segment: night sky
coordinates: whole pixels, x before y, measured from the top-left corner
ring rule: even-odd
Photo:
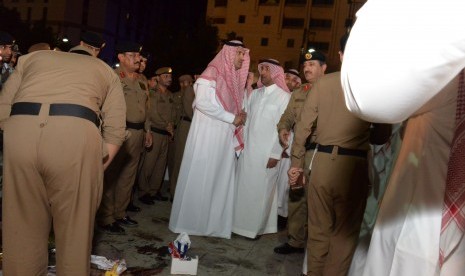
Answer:
[[[167,0],[161,0],[160,4],[160,8],[158,12],[156,12],[162,22],[171,24],[175,26],[180,26],[184,24],[194,26],[200,19],[204,19],[206,15],[207,0]]]

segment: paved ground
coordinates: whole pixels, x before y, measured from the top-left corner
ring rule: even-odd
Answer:
[[[273,252],[274,247],[286,241],[286,230],[276,234],[263,235],[259,240],[253,241],[235,235],[229,240],[225,239],[190,236],[192,244],[187,255],[199,257],[198,275],[236,275],[240,276],[257,275],[300,275],[304,254],[278,255]],[[159,275],[170,275],[171,258],[166,247],[170,241],[176,239],[177,235],[168,230],[168,225],[171,202],[157,202],[152,206],[147,206],[137,202],[142,209],[141,213],[130,213],[131,217],[139,222],[139,226],[134,228],[126,228],[127,235],[110,235],[96,230],[94,239],[93,254],[106,257],[110,259],[125,259],[129,270],[122,275],[134,275],[140,276]],[[104,271],[93,268],[91,276],[104,275]],[[55,264],[54,255],[50,253],[50,265]],[[0,276],[2,275],[0,261]],[[49,247],[53,247],[52,241]],[[56,275],[52,273],[48,275]]]
[[[276,234],[265,235],[255,242],[239,236],[233,236],[230,240],[222,239],[191,236],[192,245],[188,255],[194,256],[199,255],[198,275],[300,275],[303,254],[293,254],[286,256],[273,253],[273,248],[286,241],[286,233],[284,231]],[[156,202],[156,205],[146,207],[139,203],[137,205],[143,207],[142,212],[130,215],[141,224],[136,228],[126,228],[127,232],[126,236],[117,236],[96,232],[93,254],[104,256],[108,258],[125,258],[129,269],[124,275],[170,275],[170,257],[167,253],[167,246],[169,242],[175,239],[177,235],[169,231],[168,225],[171,203],[167,202]],[[100,275],[96,270],[94,275]]]

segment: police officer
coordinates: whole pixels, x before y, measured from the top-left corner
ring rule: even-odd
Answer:
[[[170,187],[171,199],[173,199],[174,189],[176,184],[172,174],[175,169],[176,155],[175,157],[177,144],[175,141],[175,137],[170,144],[169,142],[168,155],[167,164],[169,176]],[[173,105],[174,119],[174,123],[173,121],[175,132],[179,126],[183,110],[183,95],[179,91],[173,94]]]
[[[174,150],[174,158],[172,171],[170,171],[170,187],[171,199],[175,198],[174,197],[175,189],[178,176],[184,151],[185,145],[189,131],[191,122],[192,121],[193,111],[192,105],[195,98],[195,94],[192,86],[193,82],[192,76],[187,74],[179,77],[180,91],[174,94],[178,94],[181,98],[181,114],[179,123],[175,133]]]
[[[278,131],[281,143],[287,147],[289,143],[289,139],[290,133],[298,119],[304,103],[307,97],[311,92],[311,87],[324,73],[326,69],[326,57],[321,51],[314,51],[303,54],[302,62],[302,68],[306,79],[308,83],[302,85],[296,90],[292,94],[290,101],[277,126]],[[307,232],[307,203],[305,195],[298,193],[304,189],[296,190],[291,189],[289,193],[288,212],[288,234],[289,238],[288,242],[274,248],[274,252],[280,254],[288,254],[298,252],[303,252],[306,246]],[[307,151],[305,158],[305,172],[308,177],[309,173],[308,167],[315,145],[310,137],[306,146]]]
[[[105,42],[101,37],[99,34],[93,32],[87,31],[81,35],[81,38],[80,45],[88,49],[96,56],[98,56],[101,51],[105,46]]]
[[[143,203],[149,205],[153,205],[155,200],[167,200],[167,197],[162,197],[161,192],[162,183],[164,178],[168,153],[168,145],[174,137],[174,117],[172,93],[168,89],[172,81],[172,69],[169,67],[165,67],[155,70],[158,77],[158,83],[150,97],[150,105],[149,118],[152,123],[151,132],[153,139],[153,147],[146,153],[139,180],[139,186],[142,196],[138,199]]]
[[[20,57],[17,67],[0,93],[0,121],[9,118],[0,125],[5,131],[5,174],[3,194],[3,261],[2,267],[4,275],[47,275],[48,257],[48,239],[52,222],[55,236],[57,258],[56,262],[57,275],[90,275],[90,259],[95,215],[102,195],[104,167],[108,166],[125,138],[125,120],[126,108],[119,79],[111,68],[93,55],[89,49],[85,55],[52,51],[39,51]]]
[[[0,75],[0,89],[13,71],[13,67],[9,65],[13,56],[13,51],[15,40],[10,34],[6,32],[0,31],[0,50],[2,51],[0,63],[1,70]]]
[[[117,47],[118,58],[120,62],[120,66],[115,70],[119,77],[122,85],[126,103],[127,110],[126,117],[126,127],[130,135],[105,175],[105,189],[101,206],[99,212],[99,224],[102,230],[110,234],[125,234],[125,230],[120,226],[129,227],[133,227],[138,225],[137,221],[130,218],[126,213],[126,209],[129,203],[136,175],[138,162],[145,145],[147,147],[151,146],[152,138],[148,131],[150,128],[150,122],[147,118],[147,106],[148,96],[144,86],[139,80],[137,71],[139,70],[140,62],[140,53],[141,46],[136,43],[130,42],[121,42]]]
[[[390,129],[389,125],[372,124],[362,120],[349,112],[345,103],[341,82],[340,72],[335,72],[320,78],[314,85],[302,108],[300,117],[295,126],[295,136],[292,145],[291,167],[288,174],[291,186],[296,182],[298,175],[302,173],[306,151],[306,142],[313,131],[312,127],[318,118],[316,135],[313,141],[317,143],[312,163],[312,170],[308,185],[308,242],[307,275],[311,276],[322,275],[347,275],[357,242],[366,202],[369,181],[368,172],[367,152],[369,148],[369,143],[384,144],[389,137]],[[347,35],[341,39],[341,62]]]

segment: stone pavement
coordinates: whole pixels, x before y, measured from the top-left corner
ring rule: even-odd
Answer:
[[[198,275],[290,275],[294,276],[300,275],[304,254],[279,255],[273,252],[274,247],[286,241],[286,231],[275,234],[264,235],[259,240],[253,241],[234,235],[230,240],[217,238],[190,236],[192,244],[188,254],[192,256],[199,255]],[[157,201],[155,205],[151,206],[144,205],[136,200],[136,204],[142,208],[141,213],[130,213],[131,217],[139,222],[139,226],[134,228],[126,228],[127,234],[123,236],[111,235],[97,231],[95,233],[93,254],[103,256],[112,259],[125,259],[129,270],[122,275],[170,275],[170,257],[167,252],[167,244],[178,236],[168,229],[168,225],[171,203]],[[95,270],[91,275],[104,275]]]

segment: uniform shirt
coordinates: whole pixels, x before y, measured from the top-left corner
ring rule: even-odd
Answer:
[[[180,91],[176,93],[172,93],[173,107],[174,116],[174,120],[173,122],[175,126],[177,126],[183,113],[183,95],[182,91]]]
[[[340,72],[336,72],[331,74],[324,76],[317,81],[313,87],[312,91],[306,100],[303,107],[300,119],[296,122],[294,142],[292,146],[292,167],[302,167],[304,162],[305,148],[305,143],[307,138],[311,133],[311,127],[318,118],[318,131],[315,142],[322,145],[334,145],[345,148],[353,149],[368,150],[369,146],[370,123],[362,120],[351,113],[346,107],[340,79]]]
[[[122,86],[126,103],[127,112],[126,113],[126,121],[133,123],[145,123],[145,130],[150,130],[150,123],[147,119],[147,109],[148,97],[147,86],[141,79],[137,78],[134,80],[128,77],[126,73],[121,70],[120,68],[116,68],[115,71],[118,75]]]
[[[291,98],[288,105],[279,122],[277,126],[278,132],[282,129],[286,129],[290,131],[294,127],[296,120],[300,114],[305,101],[309,93],[311,88],[311,84],[304,84],[299,88],[293,91],[291,95]]]
[[[103,120],[102,129],[103,138],[106,143],[121,145],[125,138],[125,120],[126,108],[119,79],[112,69],[102,61],[94,57],[71,53],[44,50],[31,53],[20,57],[16,69],[12,74],[0,94],[0,121],[9,117],[12,103],[19,102],[54,103],[65,103],[81,105],[91,109],[101,116]]]
[[[174,110],[173,105],[172,93],[168,90],[164,93],[161,92],[156,88],[150,96],[150,100],[149,119],[152,123],[152,127],[154,127],[165,130],[169,123],[173,124],[175,119],[174,114],[175,114]]]
[[[192,119],[193,115],[193,104],[195,97],[195,93],[193,89],[194,88],[190,86],[188,87],[182,91],[179,92],[183,93],[182,95],[182,108],[183,108],[182,112],[182,116],[187,118]]]

